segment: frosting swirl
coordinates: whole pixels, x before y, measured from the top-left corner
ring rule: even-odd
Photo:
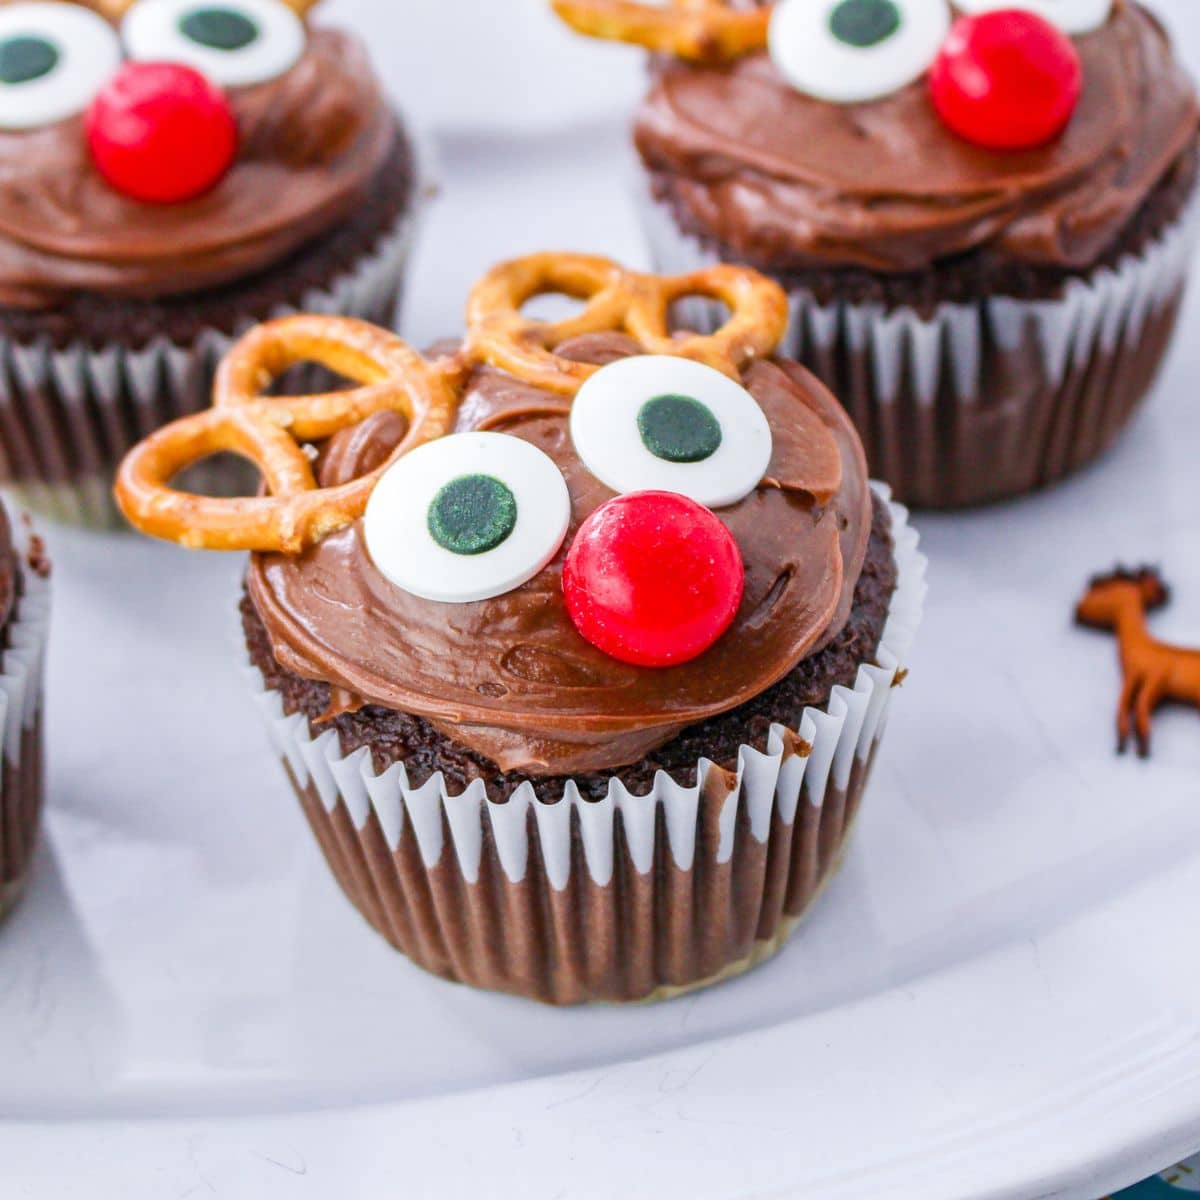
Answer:
[[[1158,183],[1196,140],[1200,111],[1191,82],[1173,57],[1168,37],[1154,17],[1130,0],[1118,0],[1105,26],[1076,40],[1084,73],[1084,91],[1073,118],[1060,138],[1036,150],[996,152],[968,144],[940,123],[923,80],[881,100],[842,106],[813,99],[789,87],[764,53],[744,58],[725,68],[702,68],[674,61],[660,63],[636,124],[636,143],[649,170],[662,176],[673,198],[704,231],[745,259],[782,268],[855,265],[882,272],[912,272],[947,257],[983,247],[1025,264],[1086,269],[1109,248]]]
[[[746,569],[744,600],[731,629],[702,657],[680,666],[650,670],[624,665],[586,644],[572,625],[561,590],[562,565],[571,539],[585,517],[614,494],[586,471],[573,448],[568,428],[569,402],[491,368],[477,368],[459,412],[458,431],[494,429],[529,440],[556,461],[567,483],[572,505],[571,530],[556,560],[527,584],[495,600],[450,606],[420,600],[388,583],[368,557],[359,521],[295,558],[274,554],[253,555],[247,580],[251,599],[269,633],[276,658],[287,671],[333,684],[338,711],[371,703],[427,718],[437,729],[508,770],[552,776],[611,768],[638,760],[692,723],[731,709],[766,689],[831,640],[845,626],[869,539],[872,509],[862,446],[840,406],[812,376],[793,364],[758,361],[744,373],[743,383],[766,414],[774,435],[774,454],[763,483],[742,502],[717,511],[738,542]],[[323,452],[319,475],[325,487],[361,473],[384,458],[405,432],[403,419],[380,414],[333,439]],[[639,352],[637,345],[618,333],[584,336],[557,348],[560,355],[598,364]],[[825,451],[841,459],[840,483],[824,508],[793,485]]]
[[[193,292],[247,276],[272,264],[354,212],[385,160],[399,131],[359,41],[340,31],[312,30],[304,56],[288,73],[267,82],[230,91],[230,98],[240,131],[240,151],[234,166],[215,189],[187,204],[146,206],[119,194],[92,165],[81,116],[32,131],[0,131],[0,305],[18,308],[49,308],[76,291],[136,299]]]

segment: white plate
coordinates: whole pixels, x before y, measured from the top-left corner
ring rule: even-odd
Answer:
[[[1119,559],[1161,561],[1177,597],[1155,628],[1200,646],[1197,464],[1200,460],[1200,305],[1191,304],[1187,329],[1151,411],[1102,467],[1050,495],[972,516],[923,520],[933,582],[929,614],[849,862],[808,927],[776,961],[733,984],[659,1007],[554,1011],[429,979],[387,948],[338,895],[241,690],[229,635],[236,563],[130,538],[53,530],[57,599],[51,678],[49,835],[30,895],[0,937],[0,1194],[5,1197],[371,1199],[398,1196],[804,1198],[1094,1197],[1193,1152],[1200,1142],[1200,715],[1164,713],[1152,763],[1116,759],[1111,728],[1118,687],[1114,641],[1071,628],[1070,612],[1085,578]],[[420,258],[407,327],[419,343],[457,326],[468,283],[498,256],[554,245],[640,257],[617,134],[573,147],[557,138],[522,160],[504,146],[447,165],[448,189]]]

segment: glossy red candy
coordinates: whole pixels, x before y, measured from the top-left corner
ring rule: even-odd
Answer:
[[[659,667],[691,661],[715,643],[733,622],[744,591],[744,570],[739,549],[729,530],[710,510],[681,494],[649,491],[620,496],[599,507],[582,525],[570,549],[563,572],[563,587],[569,613],[582,636],[609,656],[638,666]]]
[[[193,199],[214,187],[231,167],[237,152],[238,135],[235,119],[225,94],[195,69],[179,64],[127,62],[94,99],[87,115],[87,136],[95,165],[115,189],[134,199],[148,203],[169,204]]]
[[[1048,21],[1034,13],[1016,9],[1002,9],[960,18],[953,26],[929,74],[933,102],[943,122],[964,139],[989,149],[1026,149],[1042,145],[1060,134],[1073,114],[1082,92],[1082,69],[1079,55],[1071,39]]]

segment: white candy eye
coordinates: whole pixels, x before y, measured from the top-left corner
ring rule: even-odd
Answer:
[[[280,0],[140,0],[127,12],[121,31],[130,56],[135,60],[177,62],[197,69],[218,85],[227,87],[249,85],[266,81],[286,73],[303,55],[307,40],[304,25],[294,11]]]
[[[96,13],[74,4],[38,2],[23,2],[0,6],[0,129],[25,129],[52,124],[84,111],[120,66],[122,55],[119,41],[112,27]]]
[[[364,518],[365,543],[376,566],[393,584],[423,599],[451,603],[465,603],[493,598],[515,589],[539,573],[555,557],[565,537],[571,516],[569,492],[559,468],[542,450],[515,436],[492,433],[463,433],[428,442],[403,457],[384,474],[371,495]]]
[[[972,15],[1002,9],[1019,9],[1035,13],[1069,34],[1083,34],[1099,28],[1107,22],[1112,9],[1113,0],[955,0],[956,7],[966,14]]]
[[[900,90],[926,72],[936,58],[951,25],[948,0],[779,0],[771,17],[769,51],[776,68],[794,88],[817,98],[838,103],[854,103],[880,98]]]
[[[570,428],[575,449],[588,471],[619,494],[657,489],[681,494],[713,509],[735,503],[759,486],[772,455],[772,434],[764,413],[747,390],[715,369],[690,360],[669,356],[632,356],[612,363],[593,374],[580,389],[572,406]]]

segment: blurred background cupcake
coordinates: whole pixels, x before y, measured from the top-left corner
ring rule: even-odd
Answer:
[[[30,506],[69,520],[106,523],[116,517],[109,493],[115,465],[132,444],[161,423],[209,404],[212,371],[233,334],[274,314],[299,308],[352,313],[390,324],[397,301],[421,186],[411,141],[385,97],[357,37],[306,24],[312,0],[99,0],[93,5],[25,0],[0,6],[0,481]],[[220,487],[224,468],[210,472],[205,485]]]
[[[658,52],[634,134],[646,175],[647,225],[659,269],[678,271],[719,259],[751,263],[785,284],[793,313],[785,350],[819,374],[847,407],[862,435],[871,465],[906,501],[927,506],[962,506],[1017,495],[1058,480],[1108,448],[1151,387],[1172,333],[1194,241],[1199,109],[1195,93],[1156,17],[1131,0],[809,0],[658,7],[598,0],[554,0],[559,14],[584,33],[640,43]]]
[[[293,318],[250,332],[225,360],[216,410],[160,430],[126,458],[116,492],[135,527],[195,547],[252,550],[242,614],[251,682],[309,821],[346,895],[381,934],[424,968],[449,979],[556,1003],[659,998],[746,970],[778,949],[839,866],[923,605],[925,567],[904,510],[870,488],[861,444],[842,408],[808,371],[771,355],[786,326],[786,298],[776,284],[739,267],[673,281],[627,273],[606,259],[542,254],[497,268],[473,292],[466,339],[429,364],[382,331],[328,318]],[[237,437],[271,463],[279,493],[249,506],[166,493],[161,485],[173,470]],[[260,399],[273,375],[303,356],[337,366],[372,386],[306,402]],[[723,298],[738,318],[717,336],[673,339],[662,333],[672,300],[692,293]],[[545,291],[589,300],[581,314],[559,325],[522,319],[523,305]],[[313,477],[301,446],[281,446],[279,427],[319,446]]]
[[[28,874],[41,817],[44,781],[42,755],[42,690],[49,616],[49,563],[40,540],[23,524],[14,530],[4,509],[0,505],[0,920],[5,916],[17,898]]]

